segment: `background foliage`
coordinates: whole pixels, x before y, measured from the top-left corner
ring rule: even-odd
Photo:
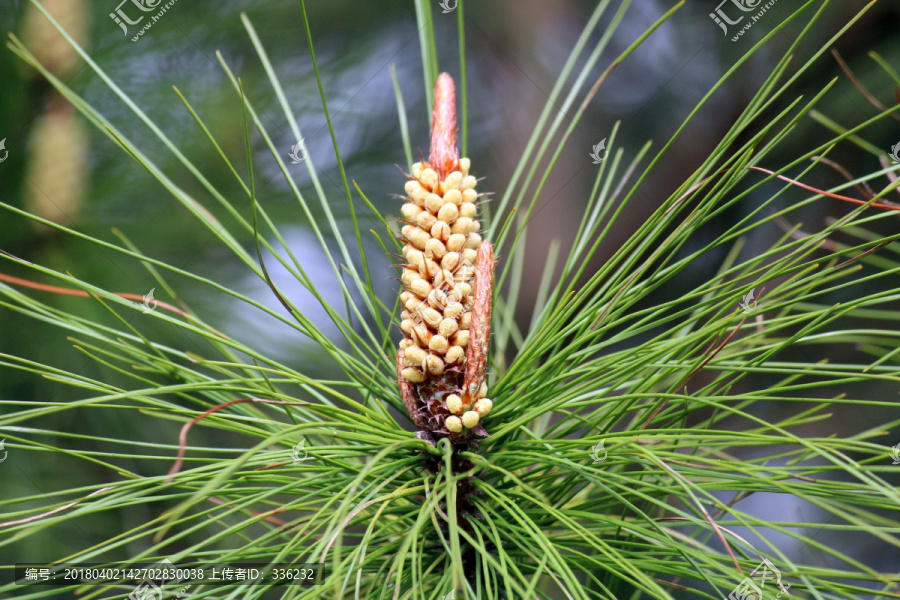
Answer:
[[[447,16],[426,2],[386,4],[375,11],[353,4],[232,3],[212,12],[202,3],[177,5],[138,42],[126,40],[97,4],[84,62],[63,81],[34,64],[59,92],[28,71],[27,3],[5,9],[16,34],[3,58],[3,119],[10,156],[4,170],[3,273],[92,293],[92,300],[3,285],[2,428],[10,458],[3,465],[4,555],[19,561],[189,559],[325,560],[334,575],[316,590],[194,588],[196,596],[440,597],[454,589],[470,597],[723,597],[765,556],[780,568],[793,597],[897,597],[897,472],[888,455],[896,425],[894,213],[820,197],[746,168],[756,164],[839,194],[866,197],[835,169],[809,159],[824,154],[887,200],[898,193],[886,150],[900,139],[896,120],[871,106],[827,54],[834,38],[851,68],[885,106],[895,107],[897,50],[879,27],[898,19],[894,5],[814,2],[775,8],[737,44],[722,36],[704,6],[633,3],[462,6]],[[401,411],[390,369],[396,285],[387,255],[402,177],[389,164],[407,165],[427,138],[428,83],[440,67],[462,79],[465,64],[465,151],[496,194],[488,208],[501,262],[493,344],[491,438],[472,456],[476,478],[446,470],[450,451],[415,440]],[[72,148],[89,157],[86,195],[65,211],[66,236],[30,228],[23,189],[55,181]],[[63,143],[41,179],[28,170],[38,118],[55,112],[60,91],[93,124],[86,148]],[[232,404],[192,429],[184,469],[167,484],[181,425],[218,404],[249,396],[302,404]],[[159,300],[191,309],[185,317],[159,309],[150,314],[112,292],[146,293],[153,287]],[[272,293],[257,259],[257,243],[275,284],[305,318],[293,319]],[[459,497],[471,484],[479,520],[456,528]],[[586,154],[603,137],[609,142],[609,159],[597,168]],[[303,136],[309,159],[291,166],[285,154]],[[305,439],[311,458],[292,465],[289,448]],[[747,315],[736,304],[753,288],[759,301]],[[590,449],[603,440],[608,459],[595,464]],[[465,55],[457,47],[459,23],[465,24]]]

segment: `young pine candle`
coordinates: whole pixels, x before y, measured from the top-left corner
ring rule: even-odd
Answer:
[[[458,157],[454,82],[448,74],[441,73],[435,87],[430,153],[427,161],[415,163],[405,187],[406,203],[401,207],[403,252],[401,328],[403,332],[398,354],[398,380],[404,401],[414,422],[424,430],[464,437],[471,431],[485,435],[480,423],[491,407],[484,378],[489,334],[494,260],[491,244],[481,239],[477,205],[476,178],[469,174],[470,160]]]

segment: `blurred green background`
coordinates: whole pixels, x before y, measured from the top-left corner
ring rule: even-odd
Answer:
[[[247,197],[171,88],[177,86],[205,121],[231,159],[245,176],[241,105],[216,59],[217,50],[243,80],[246,92],[286,157],[295,142],[239,18],[245,11],[259,33],[297,115],[307,148],[334,210],[352,236],[346,200],[319,97],[298,3],[287,0],[179,0],[136,43],[111,18],[118,1],[59,0],[45,3],[83,41],[88,53],[246,218],[251,216]],[[148,174],[105,135],[89,126],[40,78],[5,48],[0,54],[0,132],[9,155],[0,165],[0,196],[12,205],[39,213],[77,231],[119,244],[114,227],[148,255],[205,276],[282,311],[272,294]],[[650,138],[658,151],[728,67],[801,3],[781,0],[744,37],[733,43],[708,16],[719,2],[690,1],[607,79],[576,129],[536,206],[525,259],[542,269],[551,240],[559,239],[563,252],[583,210],[596,172],[587,153],[622,120],[617,144],[631,157]],[[417,25],[412,1],[353,2],[332,0],[307,2],[311,29],[346,172],[385,215],[398,216],[403,179],[395,166],[405,163],[389,66],[397,68],[415,152],[428,152],[428,122]],[[596,3],[584,1],[503,0],[465,5],[468,76],[468,155],[484,189],[502,194],[563,63]],[[599,257],[607,256],[695,169],[733,122],[803,24],[793,22],[711,98],[644,185]],[[0,26],[45,56],[60,77],[137,144],[176,183],[229,228],[232,220],[153,134],[63,42],[26,1],[0,2]],[[157,300],[170,301],[143,266],[76,238],[41,227],[6,210],[0,214],[0,251],[75,275],[108,290],[142,295],[154,288]],[[180,297],[214,327],[301,370],[340,374],[314,344],[227,296],[173,276]],[[257,134],[253,137],[259,198],[326,297],[336,302],[341,296],[295,198]],[[881,0],[836,46],[850,67],[885,106],[897,102],[892,85],[866,54],[873,49],[900,71],[900,3]],[[78,352],[62,332],[0,306],[0,350],[124,386],[127,380]],[[4,497],[58,490],[103,481],[116,474],[48,454],[43,460],[30,453],[27,463],[0,466]],[[17,550],[32,561],[50,560],[91,545],[151,517],[138,507],[121,511],[121,522],[81,520],[68,534],[28,537]],[[179,426],[121,420],[115,410],[63,411],[56,422],[27,423],[31,427],[92,435],[115,431],[118,437],[173,443]],[[808,98],[834,77],[842,78],[820,105],[821,111],[848,127],[877,112],[841,73],[831,54],[824,54],[794,89]],[[0,374],[0,398],[64,403],[80,397],[79,390],[6,368]],[[631,6],[601,65],[602,69],[674,3],[639,0]],[[833,1],[793,60],[802,64],[865,3],[854,0]],[[436,1],[432,7],[443,70],[459,76],[457,13],[443,14]],[[771,163],[775,168],[829,138],[828,132],[806,119]],[[151,337],[176,348],[202,353],[210,348],[174,329],[141,322],[137,311],[127,319]],[[656,301],[673,299],[716,270],[726,250],[688,268]],[[111,317],[94,300],[29,291],[44,302],[113,325]],[[393,270],[372,236],[365,236],[377,287],[387,301],[397,290]],[[830,156],[856,176],[878,168],[877,161],[847,144]],[[308,293],[269,263],[278,285],[320,322],[326,317]],[[804,227],[814,228],[849,209],[836,201],[822,201],[805,214]],[[900,140],[900,122],[886,121],[866,139],[886,151]],[[753,195],[705,233],[713,238],[755,205]],[[526,328],[538,279],[525,280],[518,317]],[[60,283],[3,260],[0,272],[50,284]],[[744,252],[760,251],[783,232],[771,229],[752,235]],[[892,558],[871,548],[860,548],[860,557],[875,568],[890,568]],[[288,165],[302,193],[314,197],[306,164]],[[380,227],[357,196],[353,196],[363,230]],[[845,417],[875,428],[881,415],[848,412]],[[191,438],[208,447],[223,442],[198,428]],[[169,465],[134,465],[139,472],[164,472]],[[824,186],[840,183],[840,174],[822,171]],[[897,399],[895,386],[865,392]],[[766,506],[763,499],[759,510],[794,511],[804,507]],[[232,229],[239,241],[252,250],[252,237]],[[835,359],[852,355],[853,348],[835,348]]]

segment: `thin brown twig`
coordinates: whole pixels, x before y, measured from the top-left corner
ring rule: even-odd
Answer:
[[[747,317],[745,316],[724,340],[719,344],[717,348],[702,361],[687,377],[679,387],[683,386],[691,378],[704,367],[727,345],[740,329]],[[757,303],[762,296],[762,291],[757,299]]]
[[[763,168],[754,166],[747,166],[748,169],[754,170],[765,173],[809,191],[831,198],[853,203],[860,205],[865,205],[886,210],[900,211],[900,205],[894,204],[887,204],[865,201],[837,194],[835,194],[813,187]]]
[[[61,512],[69,509],[83,501],[83,499],[79,499],[57,508],[34,516],[22,519],[4,522],[0,523],[0,528],[1,528],[30,523]],[[114,489],[114,487],[104,487],[87,495],[86,498]]]
[[[271,516],[262,516],[266,514],[272,515],[281,513],[284,509],[273,509],[264,513],[262,513],[249,509],[245,509],[250,514],[254,516],[261,517],[266,521],[283,527],[288,523],[284,521]],[[235,508],[235,507],[216,497],[209,497],[208,500],[216,504],[230,508]]]
[[[836,49],[832,49],[832,54],[841,69],[852,83],[860,92],[868,102],[881,112],[887,112],[889,109],[878,101],[860,82],[851,71]],[[896,120],[900,121],[900,117],[892,113],[887,115]],[[900,95],[898,95],[898,101],[900,101]]]
[[[60,295],[65,295],[81,297],[91,297],[90,293],[84,290],[60,287],[37,283],[29,280],[23,279],[0,273],[0,281],[4,281],[12,284],[48,292]],[[187,313],[178,308],[164,302],[153,299],[158,307],[177,314],[183,317],[187,317]],[[144,295],[128,293],[112,293],[120,298],[141,302],[146,302]]]
[[[174,477],[181,469],[186,451],[187,435],[194,424],[202,420],[216,412],[231,405],[242,403],[259,403],[281,405],[309,405],[309,402],[295,401],[281,401],[253,398],[244,398],[229,401],[222,403],[211,408],[184,424],[179,435],[179,449],[175,463],[170,469],[165,480],[166,483],[171,483]]]
[[[878,250],[891,242],[890,240],[886,240],[847,260],[835,266],[834,268],[839,268],[853,262],[858,260],[869,254]]]
[[[847,179],[848,182],[853,182],[854,178],[845,168],[836,162],[821,156],[814,156],[810,159],[830,167],[835,170]],[[860,194],[870,200],[875,196],[875,195],[868,186],[865,181],[854,186]]]
[[[716,535],[723,545],[733,562],[733,563],[740,574],[743,575],[743,571],[736,557],[722,532],[720,527],[711,517],[706,509],[704,508],[702,503],[698,501],[694,504],[702,513],[707,522],[713,527]],[[673,477],[677,479],[684,480],[676,471],[667,464],[664,460],[660,459],[659,464],[672,473]]]
[[[800,229],[795,229],[787,220],[780,216],[775,218],[775,222],[784,232],[789,234],[792,239],[799,240],[809,237],[813,234],[807,233]],[[835,251],[839,249],[838,244],[826,238],[819,241],[818,244],[823,248],[830,251]]]
[[[664,215],[667,215],[679,205],[682,200],[683,200],[712,178],[727,171],[723,170],[708,176],[692,186],[686,191],[669,207],[664,211]]]
[[[654,581],[666,586],[677,588],[682,590],[686,590],[690,589],[689,587],[684,585],[675,583],[670,581],[664,580],[654,577]]]
[[[750,165],[745,167],[747,169],[762,172],[812,192],[831,198],[862,205],[866,205],[887,210],[900,210],[900,204],[889,203],[887,204],[867,201],[836,194],[807,185],[764,168]],[[669,214],[683,200],[712,178],[727,172],[727,168],[708,176],[699,182],[695,184],[685,192],[669,207],[664,212],[665,215]],[[830,166],[841,169],[837,164],[820,157],[815,157],[814,160],[819,160]]]
[[[707,364],[725,347],[741,328],[747,318],[746,315],[724,340],[710,353],[705,357],[701,363],[679,382],[675,389],[681,388],[698,372]],[[664,399],[648,418],[640,428],[645,430],[667,404],[668,399]],[[761,298],[765,288],[763,288],[757,298],[757,302]],[[720,339],[717,336],[716,340]]]

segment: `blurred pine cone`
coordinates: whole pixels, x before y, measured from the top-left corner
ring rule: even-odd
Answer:
[[[23,41],[40,63],[46,67],[53,75],[62,78],[72,74],[81,61],[80,56],[55,28],[51,22],[32,4],[28,4],[24,18],[24,24],[22,33]],[[79,46],[84,48],[87,42],[90,23],[90,11],[86,0],[42,0],[42,5]]]
[[[81,208],[87,176],[87,159],[88,137],[83,124],[70,105],[57,102],[50,107],[45,115],[36,122],[32,129],[26,172],[24,196],[26,210],[44,219],[70,227],[74,225]],[[38,229],[43,232],[54,231],[42,225],[38,225]]]

